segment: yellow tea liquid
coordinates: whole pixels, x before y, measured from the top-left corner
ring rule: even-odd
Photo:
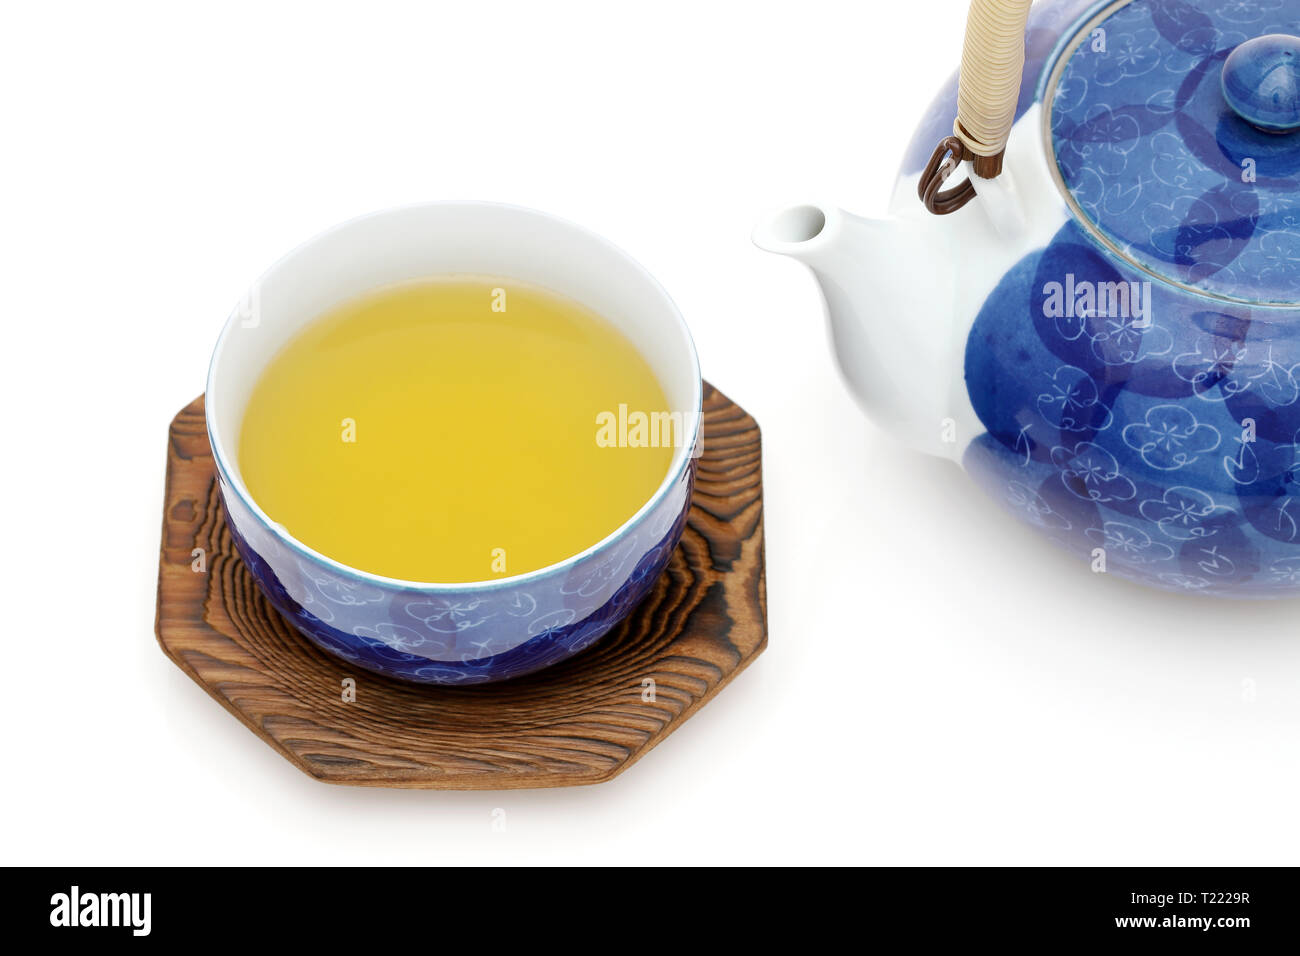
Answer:
[[[307,326],[275,356],[253,390],[239,438],[239,462],[248,491],[269,516],[314,550],[359,570],[412,581],[457,583],[523,574],[578,554],[614,531],[649,499],[666,475],[674,451],[667,440],[654,447],[612,447],[598,440],[598,422],[618,414],[620,405],[647,413],[667,411],[666,397],[653,372],[627,339],[603,318],[554,293],[504,279],[432,280],[391,287],[338,307]]]

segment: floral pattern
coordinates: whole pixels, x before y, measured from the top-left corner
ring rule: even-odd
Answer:
[[[1137,333],[1160,338],[1159,348],[1130,350],[1127,362],[1104,361],[1091,347],[1090,337],[1071,334],[1041,314],[1043,279],[1065,266],[1078,275],[1137,280],[1139,273],[1095,247],[1077,223],[1069,222],[1046,248],[1030,255],[1002,279],[982,309],[966,342],[965,373],[971,403],[987,430],[968,449],[963,463],[975,478],[1016,513],[1065,546],[1087,557],[1104,548],[1108,570],[1165,589],[1219,596],[1285,596],[1300,590],[1300,310],[1248,306],[1202,299],[1163,283],[1153,283],[1153,311],[1160,319]]]
[[[1144,463],[1154,469],[1162,471],[1175,471],[1194,463],[1203,455],[1217,448],[1220,442],[1220,435],[1213,426],[1199,422],[1192,412],[1178,405],[1159,405],[1148,408],[1144,422],[1126,425],[1121,432],[1125,443],[1139,452]]]
[[[277,610],[320,648],[356,666],[398,679],[435,684],[478,684],[520,676],[580,652],[604,635],[644,598],[669,561],[686,524],[697,461],[693,456],[677,483],[619,536],[583,559],[545,574],[485,587],[444,587],[434,591],[380,583],[339,571],[312,555],[289,548],[253,513],[222,477],[219,486],[232,537],[243,562]]]
[[[1258,130],[1238,117],[1223,97],[1220,80],[1225,59],[1242,41],[1266,34],[1300,34],[1300,4],[1292,0],[1134,0],[1103,20],[1104,50],[1084,42],[1069,56],[1051,107],[1051,132],[1056,161],[1066,186],[1085,218],[1123,253],[1155,273],[1222,297],[1299,305],[1296,221],[1300,214],[1300,137],[1279,136]]]
[[[1244,125],[1224,103],[1217,83],[1223,58],[1243,40],[1268,32],[1300,33],[1300,0],[1134,0],[1105,19],[1106,53],[1093,52],[1089,43],[1072,51],[1052,100],[1051,145],[1071,197],[1087,221],[1071,217],[1047,245],[1027,255],[1001,278],[976,317],[966,342],[964,372],[970,401],[985,430],[967,448],[962,464],[979,483],[1022,520],[1089,562],[1104,552],[1106,571],[1169,591],[1244,598],[1300,595],[1300,136],[1266,136]],[[1054,0],[1032,8],[1020,114],[1040,95],[1055,52],[1107,3],[1102,0]],[[1089,283],[1151,283],[1143,317],[1089,311],[1045,314],[1044,289],[1068,276]],[[909,152],[903,175],[914,177],[955,118],[955,82],[941,94]],[[1243,159],[1253,159],[1255,182],[1243,181]],[[1098,229],[1125,255],[1117,255],[1096,240]]]

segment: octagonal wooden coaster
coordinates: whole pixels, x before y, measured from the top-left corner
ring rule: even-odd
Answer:
[[[670,565],[647,598],[626,620],[585,652],[535,674],[496,684],[457,688],[407,684],[359,670],[320,651],[283,619],[260,593],[235,551],[220,503],[201,396],[176,415],[170,429],[156,624],[157,638],[166,655],[236,717],[299,768],[321,781],[354,785],[450,789],[510,789],[591,784],[611,779],[668,736],[751,662],[767,645],[759,428],[745,411],[705,383],[704,442],[687,529]],[[345,700],[348,680],[355,681],[354,700]]]

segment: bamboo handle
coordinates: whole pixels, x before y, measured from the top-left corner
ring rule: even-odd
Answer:
[[[1001,171],[1001,155],[1005,149],[1013,122],[1023,73],[1026,27],[1032,0],[972,0],[968,18],[960,74],[957,118],[953,131],[973,159],[976,173],[990,179]]]

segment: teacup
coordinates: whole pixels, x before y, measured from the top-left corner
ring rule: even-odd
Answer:
[[[477,202],[444,202],[404,207],[364,216],[335,227],[295,249],[265,272],[226,323],[213,354],[206,390],[206,421],[228,524],[241,558],[271,603],[297,629],[323,649],[359,667],[399,679],[436,684],[482,683],[525,674],[573,655],[594,643],[625,617],[647,593],[668,562],[685,526],[694,480],[702,397],[698,357],[684,320],[664,290],[645,269],[605,239],[563,220],[525,208]],[[236,452],[243,414],[255,384],[271,359],[303,327],[334,306],[378,288],[417,279],[463,274],[509,277],[558,292],[598,313],[616,326],[649,364],[682,423],[667,475],[652,496],[621,527],[581,553],[531,573],[470,583],[444,584],[397,580],[352,568],[301,543],[262,510],[244,485]]]

